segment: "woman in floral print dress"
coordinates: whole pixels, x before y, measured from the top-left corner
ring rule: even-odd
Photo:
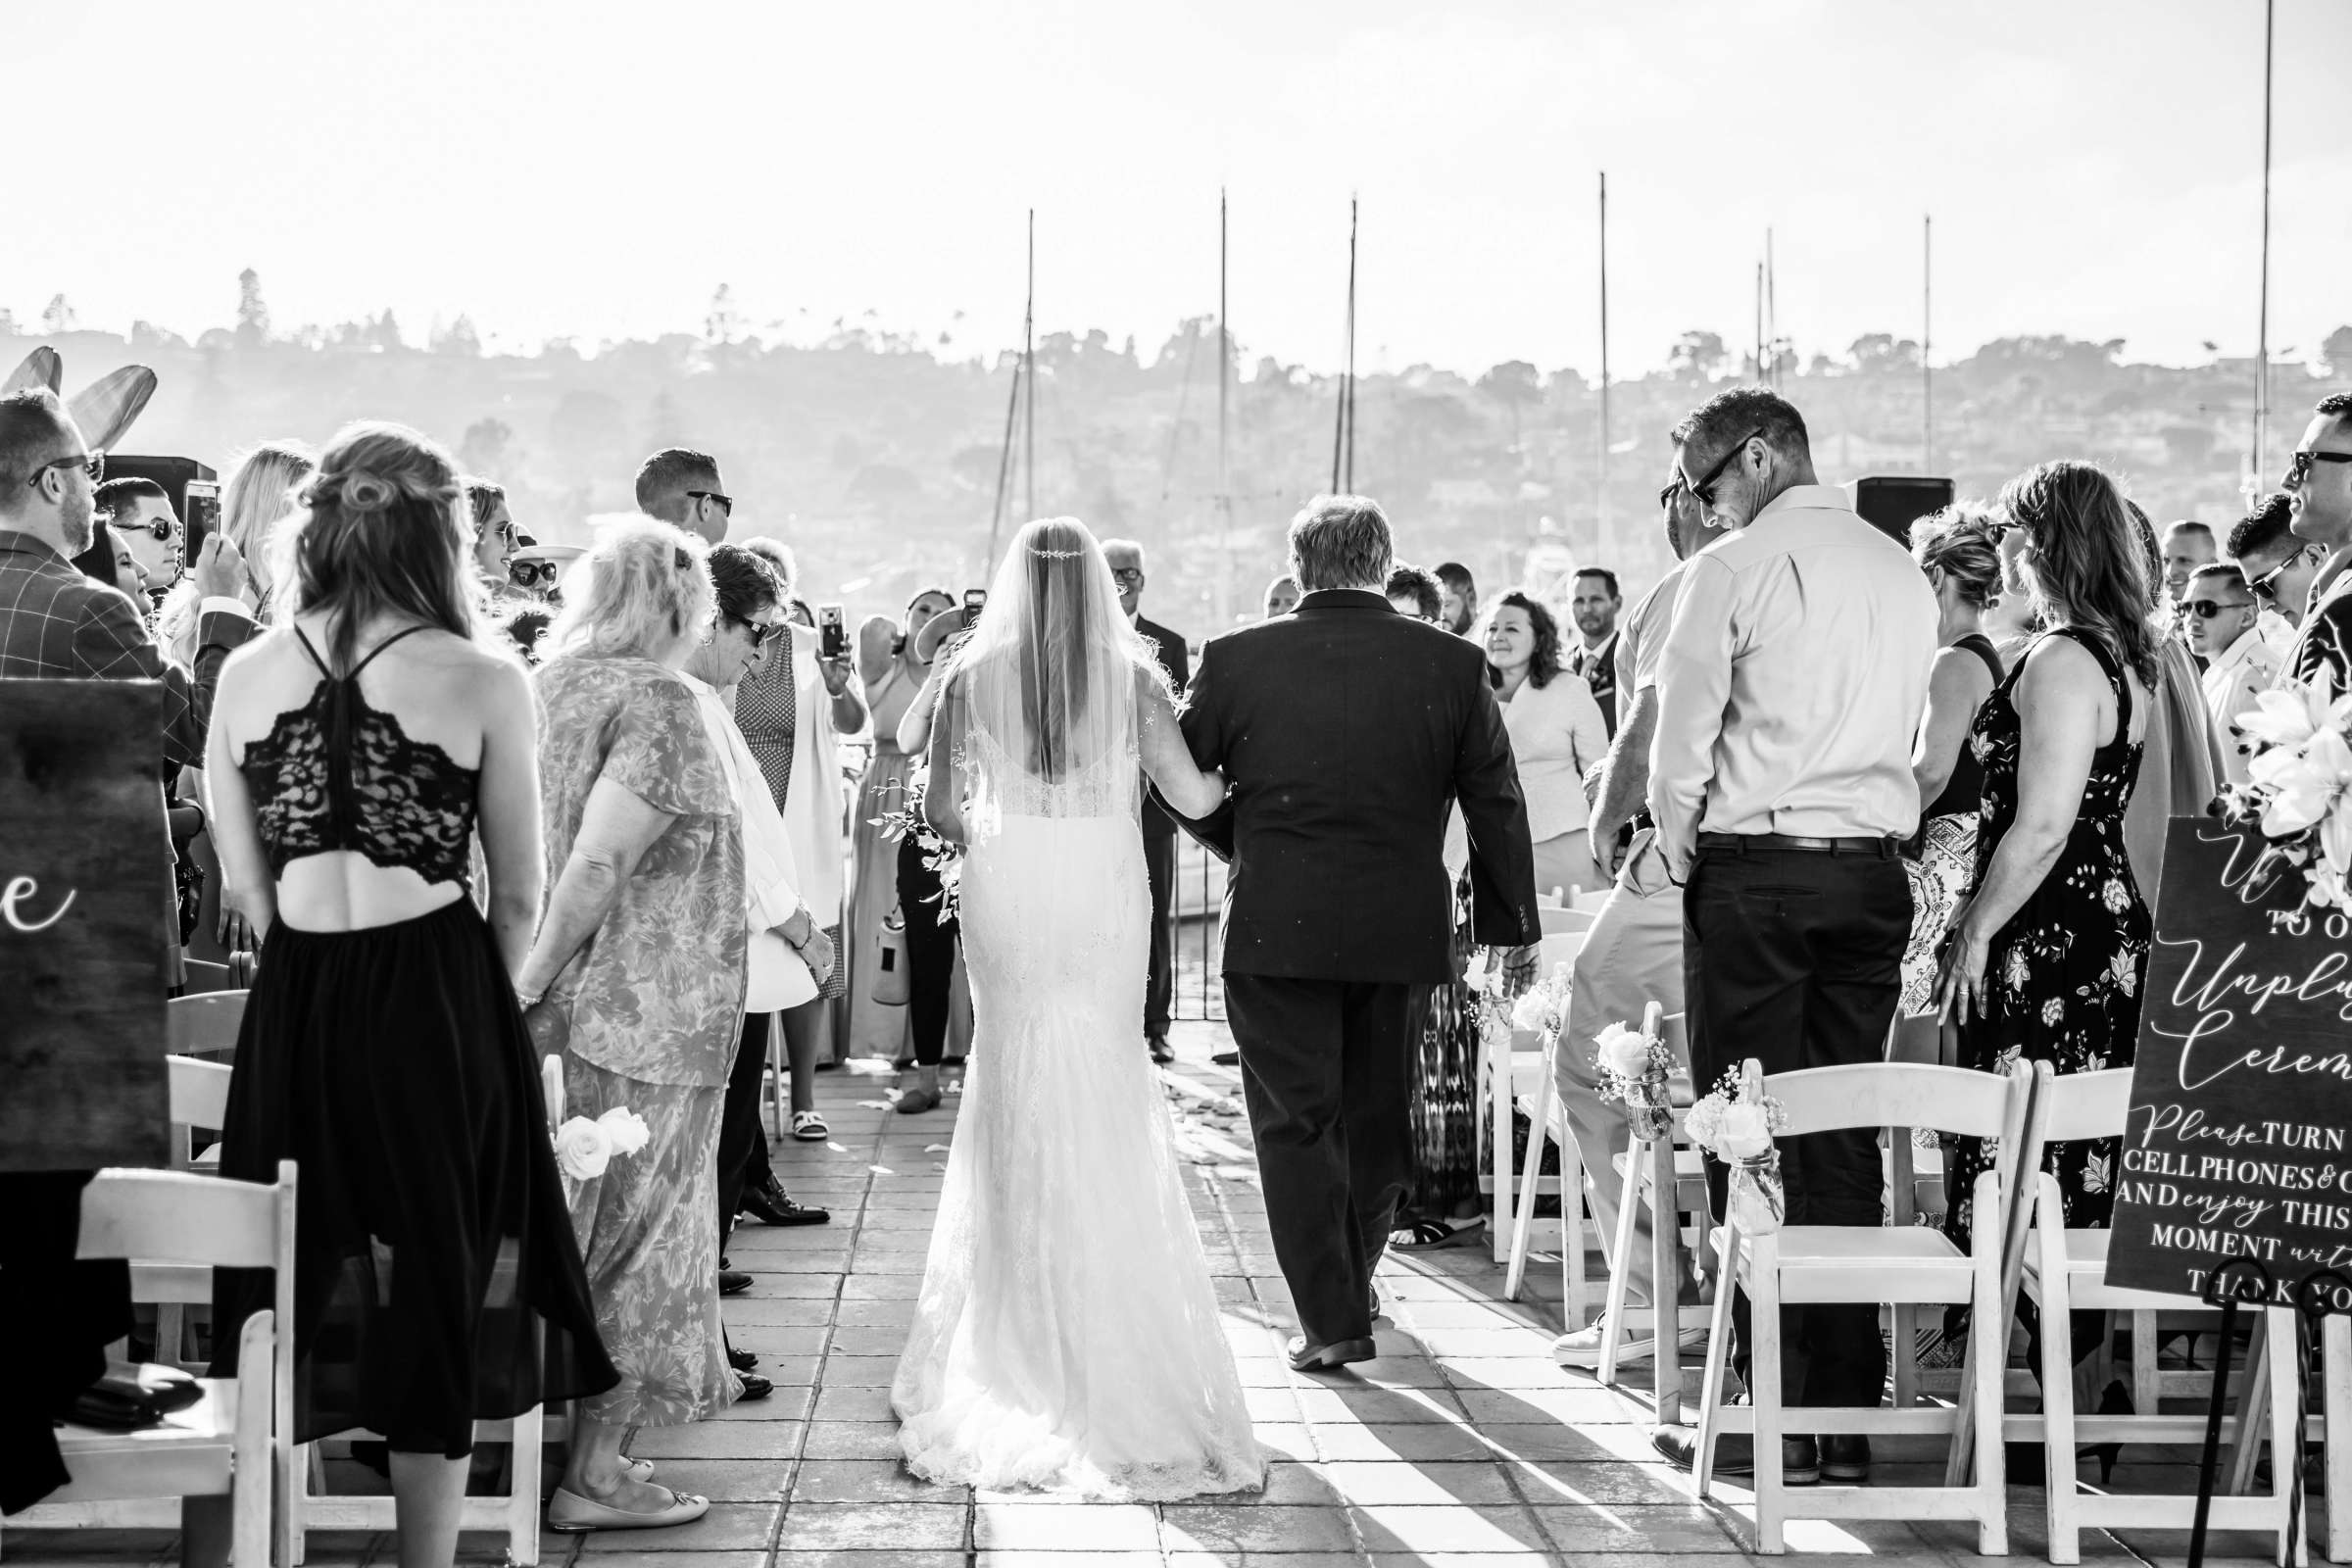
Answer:
[[[1943,1013],[1958,1020],[1962,1065],[1996,1072],[2020,1058],[2048,1061],[2059,1075],[2125,1066],[2132,1061],[2152,922],[2126,858],[2121,822],[2138,774],[2158,651],[2145,616],[2145,569],[2122,497],[2105,473],[2088,464],[2055,462],[2021,474],[2001,494],[2003,563],[2049,626],[1980,710],[1970,741],[1984,770],[1975,894],[1954,925],[1940,985]],[[2112,1212],[2117,1139],[2050,1145],[2043,1166],[2057,1177],[2070,1228],[2104,1228]],[[1994,1152],[1979,1141],[1963,1140],[1948,1167],[1946,1234],[1968,1246],[1971,1191]],[[2084,1354],[2097,1347],[2096,1330],[2075,1340]]]

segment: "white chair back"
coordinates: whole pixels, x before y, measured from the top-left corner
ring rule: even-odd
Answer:
[[[1788,1118],[1783,1137],[1852,1128],[1921,1128],[1967,1137],[1997,1138],[2003,1135],[2013,1114],[2014,1075],[1920,1063],[1872,1062],[1790,1071],[1763,1079],[1764,1091],[1782,1103]],[[1750,1060],[1748,1072],[1760,1076],[1760,1065]]]
[[[1554,935],[1547,933],[1542,938],[1540,964],[1543,978],[1548,979],[1560,964],[1575,964],[1590,934],[1588,928]]]
[[[167,1004],[168,1052],[176,1054],[233,1052],[250,992],[220,990],[172,999]]]
[[[1595,918],[1591,911],[1555,907],[1539,907],[1542,933],[1546,936],[1585,932],[1590,930]]]
[[[109,1258],[289,1271],[293,1265],[293,1165],[282,1161],[279,1185],[262,1185],[190,1172],[103,1169],[83,1192],[77,1256],[83,1259]]]
[[[1597,913],[1609,897],[1612,889],[1606,886],[1592,891],[1571,890],[1572,896],[1568,903],[1568,907],[1573,910],[1590,914]]]
[[[2070,1142],[2123,1135],[2127,1125],[2132,1069],[2125,1067],[2055,1077],[2048,1089],[2049,1104],[2044,1136],[2046,1142]]]
[[[175,1168],[186,1155],[186,1134],[190,1128],[220,1129],[225,1123],[233,1069],[227,1064],[175,1055],[168,1058],[169,1080],[169,1118],[174,1130],[173,1152]]]

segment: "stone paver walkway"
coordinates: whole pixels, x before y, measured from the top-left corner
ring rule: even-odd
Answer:
[[[1142,1505],[1087,1504],[921,1485],[901,1468],[887,1391],[920,1279],[958,1101],[933,1113],[901,1117],[887,1108],[887,1079],[842,1070],[818,1078],[831,1142],[776,1145],[776,1164],[795,1197],[832,1209],[830,1226],[785,1230],[743,1224],[730,1250],[755,1287],[723,1306],[735,1345],[758,1351],[774,1396],[691,1428],[639,1433],[632,1451],[659,1461],[662,1482],[714,1498],[709,1519],[675,1531],[545,1538],[542,1562],[556,1568],[1263,1568],[1422,1564],[1437,1568],[1681,1561],[1743,1568],[1742,1492],[1705,1507],[1650,1449],[1647,1402],[1555,1368],[1545,1349],[1558,1325],[1558,1265],[1545,1221],[1525,1303],[1500,1299],[1501,1274],[1481,1247],[1396,1257],[1383,1265],[1381,1357],[1341,1376],[1294,1376],[1280,1357],[1294,1320],[1268,1237],[1235,1073],[1207,1063],[1226,1039],[1220,1025],[1180,1026],[1171,1084],[1194,1204],[1271,1477],[1255,1500]],[[1955,1525],[1790,1523],[1788,1563],[1832,1560],[1945,1565],[1973,1559],[1974,1532]],[[7,1563],[167,1564],[177,1544],[165,1534],[11,1534]],[[390,1536],[314,1536],[312,1564],[368,1568],[396,1561]],[[2131,1544],[2089,1533],[2085,1558],[2175,1563],[2184,1554],[2179,1534]],[[2011,1514],[2016,1561],[2041,1559],[2040,1493],[2016,1490]],[[2209,1561],[2247,1560],[2248,1539],[2218,1535]],[[2139,1485],[2184,1488],[2184,1470],[2138,1470]],[[466,1560],[495,1559],[490,1538],[467,1537]]]

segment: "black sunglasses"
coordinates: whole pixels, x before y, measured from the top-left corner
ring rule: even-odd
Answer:
[[[2249,580],[2247,586],[2250,592],[2263,601],[2275,603],[2278,592],[2278,578],[2290,567],[2308,559],[2313,551],[2320,551],[2324,548],[2313,544],[2299,547],[2269,570]]]
[[[683,493],[690,499],[706,499],[714,503],[727,514],[731,516],[733,502],[731,497],[721,492],[703,490],[689,490]]]
[[[2246,604],[2206,600],[2182,600],[2180,608],[2200,619],[2211,619],[2230,609],[2249,608]]]
[[[745,629],[755,652],[760,650],[776,634],[784,630],[788,622],[758,623],[730,615],[726,618]]]
[[[560,564],[553,561],[514,561],[509,566],[510,580],[516,586],[530,588],[543,582],[552,584],[560,574]]]
[[[1684,492],[1685,487],[1679,475],[1676,479],[1663,486],[1658,495],[1658,504],[1662,510],[1672,508],[1677,497]]]
[[[28,488],[38,488],[42,477],[53,469],[79,467],[85,471],[93,484],[103,482],[105,470],[105,454],[101,451],[92,451],[82,455],[53,460],[36,467],[26,481]]]
[[[144,524],[145,530],[155,541],[162,542],[172,540],[178,531],[179,524],[176,518],[167,514],[152,517]]]
[[[2316,463],[2352,464],[2352,453],[2326,452],[2306,449],[2295,451],[2291,456],[2289,468],[2282,482],[2284,488],[2291,490],[2298,489],[2309,477]]]
[[[1712,507],[1715,500],[1714,487],[1725,470],[1743,451],[1748,442],[1766,433],[1760,428],[1750,432],[1733,445],[1701,478],[1688,485],[1689,492],[1703,506]]]

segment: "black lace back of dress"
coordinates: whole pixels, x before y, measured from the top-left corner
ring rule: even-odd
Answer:
[[[421,626],[390,636],[347,674],[336,677],[298,626],[295,634],[323,676],[308,702],[278,715],[268,735],[248,748],[239,766],[255,805],[258,828],[273,877],[295,858],[336,851],[355,852],[380,867],[409,867],[428,882],[469,883],[469,842],[477,811],[478,770],[460,766],[438,747],[410,740],[396,716],[367,704],[358,676],[385,649]]]

